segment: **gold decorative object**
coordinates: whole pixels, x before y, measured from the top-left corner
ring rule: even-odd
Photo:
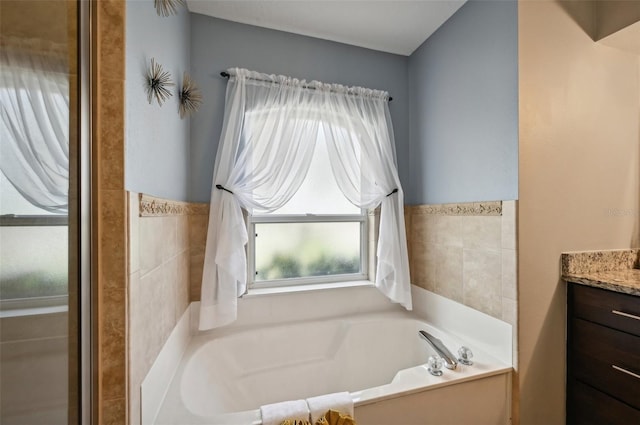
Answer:
[[[195,82],[191,79],[190,75],[185,72],[183,76],[182,88],[179,92],[179,109],[180,117],[183,118],[187,115],[198,110],[203,101],[202,96]]]
[[[184,0],[154,0],[156,10],[158,15],[165,17],[172,15],[177,14],[179,6],[184,5]]]
[[[147,73],[147,95],[148,101],[151,105],[154,96],[161,107],[162,103],[172,96],[172,93],[166,87],[175,85],[171,81],[170,73],[163,70],[162,66],[152,58],[151,61],[151,67]]]

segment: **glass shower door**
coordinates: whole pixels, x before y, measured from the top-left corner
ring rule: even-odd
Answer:
[[[79,88],[84,76],[80,69],[84,60],[78,53],[81,37],[80,2],[64,0],[1,0],[0,5],[0,97],[1,105],[0,128],[0,420],[2,424],[54,425],[79,422],[82,387],[82,346],[79,335],[83,327],[81,317],[84,293],[90,289],[85,268],[90,258],[84,258],[82,241],[88,230],[80,220],[82,208],[79,184],[84,154],[81,123],[83,104]]]

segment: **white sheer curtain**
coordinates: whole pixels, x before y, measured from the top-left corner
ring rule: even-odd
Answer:
[[[66,213],[68,208],[69,162],[69,90],[68,67],[64,49],[59,49],[55,46],[43,46],[42,42],[28,44],[22,41],[17,45],[3,39],[0,57],[0,97],[1,107],[0,130],[0,169],[22,196],[35,206],[51,212]]]
[[[249,213],[274,211],[284,205],[296,192],[305,178],[313,154],[320,124],[324,130],[333,172],[339,187],[351,202],[360,208],[374,208],[381,204],[381,219],[378,246],[378,266],[375,285],[392,300],[411,310],[410,282],[403,209],[403,193],[396,169],[393,133],[387,103],[387,92],[315,82],[307,82],[287,77],[262,74],[242,69],[229,69],[232,78],[228,81],[224,122],[214,172],[201,298],[200,329],[204,330],[231,323],[237,317],[237,298],[245,293],[247,277],[245,246],[248,238],[242,207]]]

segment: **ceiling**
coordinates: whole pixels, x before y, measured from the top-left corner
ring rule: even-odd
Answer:
[[[464,0],[287,0],[187,0],[188,9],[193,12],[237,22],[339,42],[376,50],[408,56],[416,49],[467,1]]]

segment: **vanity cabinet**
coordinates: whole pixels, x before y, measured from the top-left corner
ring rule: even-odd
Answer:
[[[640,297],[573,283],[568,284],[567,357],[567,424],[640,424]]]

